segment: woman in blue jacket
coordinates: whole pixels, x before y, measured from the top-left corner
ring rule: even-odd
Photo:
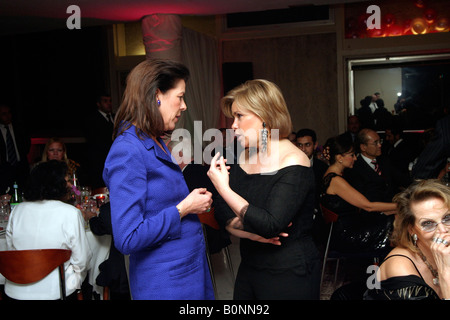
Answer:
[[[197,216],[209,209],[212,203],[211,193],[204,188],[196,189],[189,193],[182,173],[177,163],[173,162],[170,152],[160,137],[173,130],[182,112],[187,109],[184,99],[185,85],[190,73],[185,66],[176,62],[164,60],[146,60],[133,69],[127,79],[127,85],[121,105],[116,116],[113,137],[114,141],[105,163],[103,177],[110,193],[112,227],[116,246],[123,254],[130,255],[129,278],[132,299],[213,299],[214,297],[205,251],[204,239],[201,225]]]

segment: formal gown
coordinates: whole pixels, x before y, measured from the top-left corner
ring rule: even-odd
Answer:
[[[364,295],[364,300],[438,300],[440,299],[436,292],[426,283],[415,264],[409,257],[402,255],[390,255],[385,261],[390,258],[396,256],[400,256],[411,261],[419,275],[409,275],[392,277],[379,282],[379,287],[369,288]]]
[[[281,231],[287,232],[289,236],[285,238],[280,236],[281,246],[249,240],[244,238],[240,239],[240,246],[241,262],[236,280],[234,298],[239,299],[318,299],[320,276],[320,257],[311,235],[313,223],[314,197],[314,175],[312,169],[298,165],[286,167],[270,174],[248,174],[238,165],[232,165],[230,171],[230,188],[249,202],[249,206],[244,217],[244,230],[268,238],[278,236]],[[224,228],[228,220],[236,216],[224,200],[219,196],[215,200],[216,218]],[[241,290],[248,290],[250,286],[255,293],[249,296],[246,292],[235,292]],[[292,221],[292,226],[288,226]]]

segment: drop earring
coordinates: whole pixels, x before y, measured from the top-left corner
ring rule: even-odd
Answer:
[[[157,101],[158,106],[162,105],[161,104],[161,102],[158,98]]]
[[[263,128],[261,134],[261,139],[262,151],[264,154],[267,150],[267,147],[268,131],[266,127],[266,125],[264,121],[263,123]]]
[[[417,234],[413,234],[412,237],[413,245],[416,246],[417,246],[417,242],[418,238]]]

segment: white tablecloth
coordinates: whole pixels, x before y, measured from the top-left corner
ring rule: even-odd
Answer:
[[[96,285],[95,280],[100,272],[98,267],[104,260],[108,259],[110,250],[111,239],[111,235],[98,236],[94,235],[89,228],[86,231],[86,235],[93,255],[89,265],[89,273],[88,278],[89,284],[93,285],[93,291],[99,293],[103,298],[103,287]],[[7,250],[6,237],[3,233],[0,237],[0,251],[4,251]],[[0,274],[0,285],[5,285],[5,280],[4,276]]]

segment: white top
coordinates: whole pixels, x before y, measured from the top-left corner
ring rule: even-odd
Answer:
[[[56,200],[46,200],[21,203],[15,207],[11,214],[6,231],[6,237],[8,250],[53,249],[70,249],[72,254],[69,260],[65,263],[66,291],[68,296],[77,289],[81,288],[81,284],[85,277],[92,254],[86,235],[82,214],[76,207]],[[5,287],[5,293],[12,298],[24,300],[52,300],[60,298],[59,274],[56,269],[42,280],[29,285],[16,284],[6,280]]]

